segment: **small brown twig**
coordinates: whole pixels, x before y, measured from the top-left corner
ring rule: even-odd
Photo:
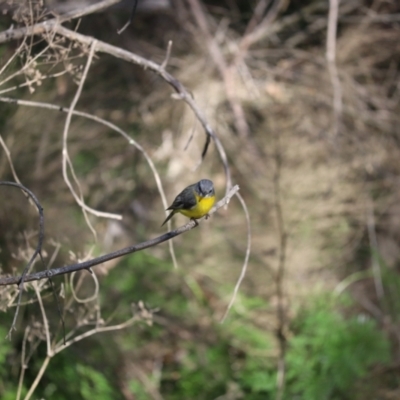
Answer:
[[[284,285],[286,256],[287,240],[287,233],[283,215],[281,189],[282,150],[279,135],[276,138],[275,158],[276,168],[274,176],[275,207],[277,222],[279,241],[279,253],[276,279],[277,310],[278,328],[277,326],[276,334],[279,346],[277,381],[277,389],[276,400],[282,400],[284,393],[286,374],[286,339],[285,335],[286,319]]]

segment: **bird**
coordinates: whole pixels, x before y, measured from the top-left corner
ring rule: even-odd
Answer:
[[[180,213],[193,220],[201,218],[208,215],[215,202],[215,192],[213,182],[208,179],[201,179],[200,181],[188,186],[180,193],[175,198],[171,206],[166,209],[165,211],[172,210],[161,226],[162,226],[177,213]]]

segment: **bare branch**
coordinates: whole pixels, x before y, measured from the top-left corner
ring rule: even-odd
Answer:
[[[24,282],[39,280],[65,274],[80,270],[87,269],[119,257],[149,248],[169,240],[198,226],[198,222],[206,218],[204,217],[196,221],[192,220],[185,225],[181,227],[155,238],[136,245],[133,245],[105,255],[80,263],[65,266],[48,270],[41,271],[24,277]],[[215,205],[209,213],[210,215],[216,212],[220,208],[229,203],[230,200],[235,193],[239,191],[239,186],[237,184],[229,190],[228,194]],[[8,277],[6,278],[0,278],[0,286],[10,285],[19,283],[23,277]]]

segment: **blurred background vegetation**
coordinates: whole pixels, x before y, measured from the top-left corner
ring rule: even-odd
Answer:
[[[323,0],[249,1],[141,0],[132,25],[121,35],[116,34],[129,17],[131,1],[64,25],[162,64],[170,39],[173,43],[167,70],[187,87],[226,149],[232,174],[250,211],[252,242],[248,271],[232,310],[221,324],[244,260],[247,244],[246,217],[235,197],[228,206],[193,230],[173,239],[179,268],[174,269],[167,243],[94,268],[99,281],[99,295],[87,302],[95,289],[93,277],[87,272],[53,280],[64,320],[68,339],[105,324],[120,324],[145,310],[152,315],[122,329],[96,333],[55,354],[43,370],[46,353],[45,328],[33,284],[26,285],[22,309],[11,341],[5,338],[15,311],[16,287],[0,287],[0,399],[24,398],[43,369],[32,399],[167,399],[261,399],[400,399],[400,246],[400,4],[394,0],[350,0],[341,2],[337,21],[336,64],[340,86],[334,85],[326,58],[329,2]],[[74,116],[67,146],[87,204],[96,209],[123,214],[122,223],[89,216],[99,235],[96,242],[61,175],[61,152],[65,113],[1,102],[0,131],[21,182],[36,194],[44,207],[46,220],[44,252],[46,265],[59,266],[98,255],[160,235],[165,215],[153,175],[142,154],[117,134],[99,123]],[[214,144],[200,164],[205,135],[193,113],[184,103],[171,98],[171,88],[157,75],[107,55],[96,55],[76,109],[107,119],[129,133],[146,151],[155,163],[170,202],[183,187],[202,178],[213,179],[219,199],[224,196],[225,174]],[[45,48],[45,40],[34,36],[0,75],[0,95],[69,107],[88,53],[66,41],[48,50],[31,69],[8,79]],[[0,187],[0,259],[2,274],[19,274],[37,241],[37,214],[17,189]],[[1,31],[45,18],[39,1],[2,2]],[[40,288],[53,344],[63,340],[59,310],[51,285],[44,281]],[[14,41],[0,45],[1,66],[5,66],[22,43]],[[14,180],[3,147],[0,151],[0,179]],[[54,13],[68,11],[75,1],[52,1],[47,3]],[[342,102],[339,108],[332,102],[336,92]],[[174,224],[184,223],[184,217],[176,216]]]

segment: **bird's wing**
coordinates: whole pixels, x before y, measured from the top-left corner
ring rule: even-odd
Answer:
[[[192,209],[191,208],[195,207],[197,203],[196,198],[194,191],[195,185],[190,185],[181,192],[175,199],[172,204],[167,210]]]

